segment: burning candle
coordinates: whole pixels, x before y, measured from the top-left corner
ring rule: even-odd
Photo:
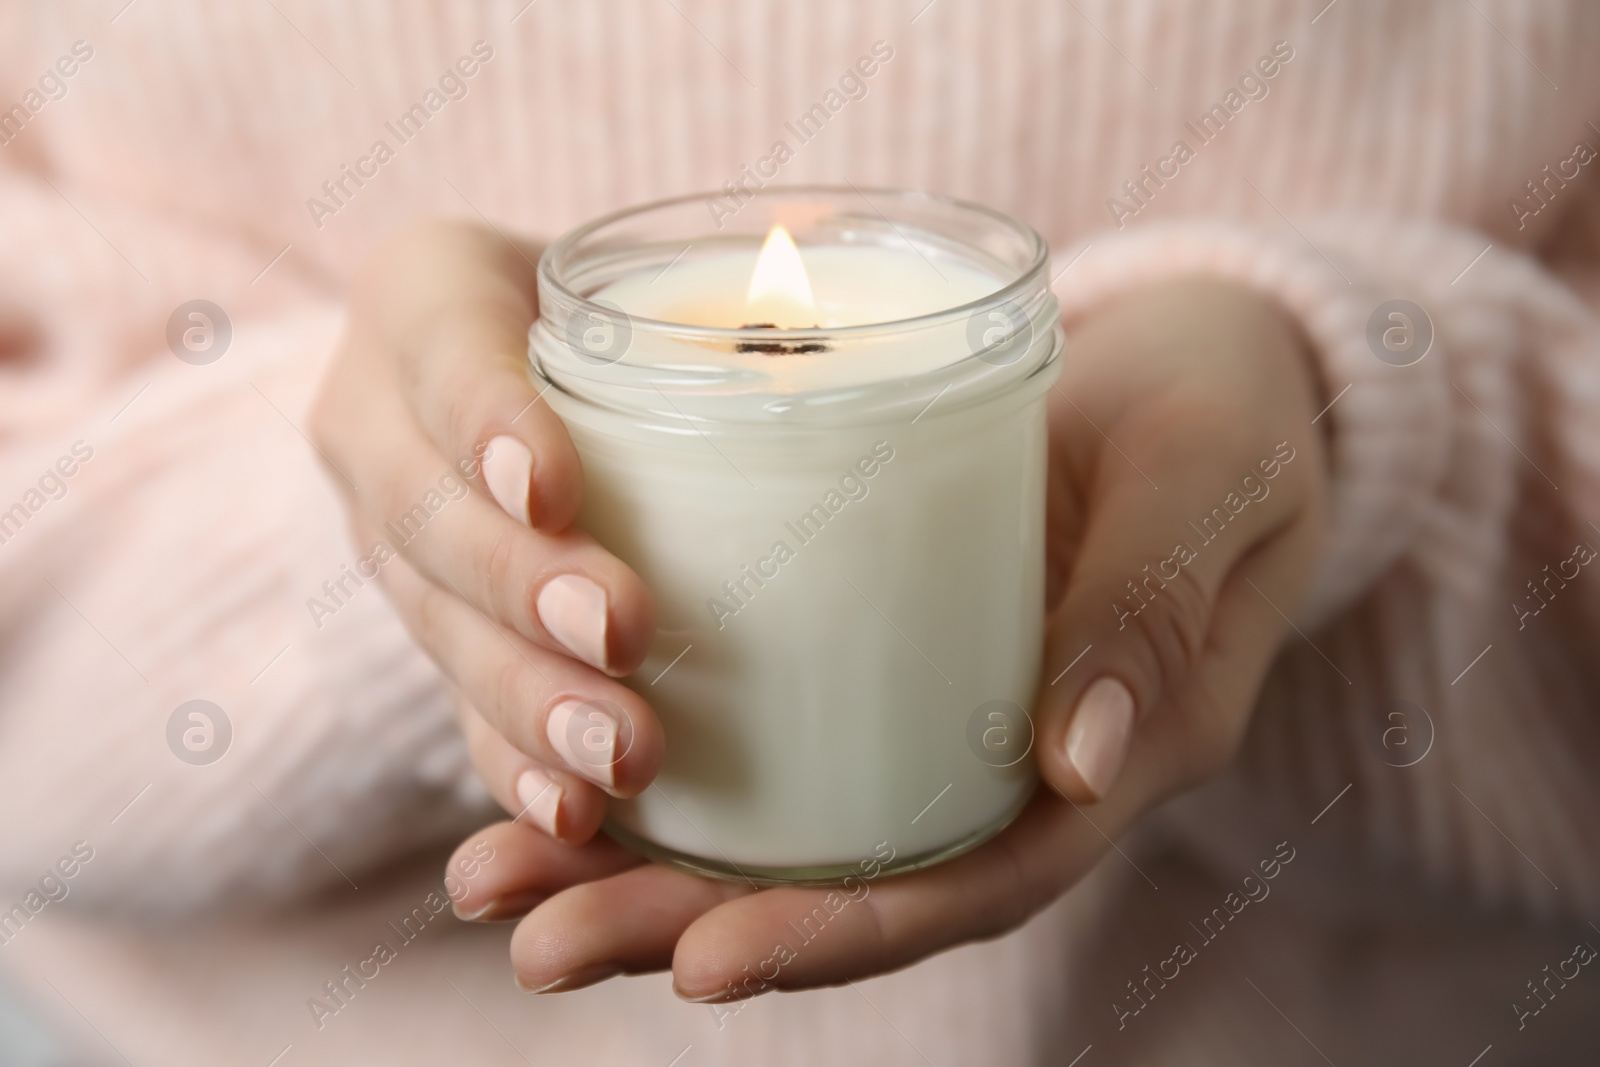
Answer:
[[[1061,341],[1043,241],[1028,227],[976,206],[910,193],[767,189],[717,231],[692,198],[625,212],[582,227],[553,244],[539,266],[541,317],[531,334],[531,362],[583,458],[587,495],[579,523],[641,575],[658,597],[658,639],[630,682],[660,714],[668,747],[660,776],[642,796],[612,805],[607,831],[650,857],[711,875],[780,884],[835,880],[891,849],[890,872],[928,865],[975,846],[1010,822],[1032,791],[1030,706],[1040,658],[1043,606],[1045,430],[1043,397],[1059,368]]]

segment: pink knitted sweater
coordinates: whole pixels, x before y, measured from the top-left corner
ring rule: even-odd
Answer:
[[[1600,972],[1568,977],[1577,941],[1599,946],[1600,580],[1589,565],[1600,545],[1600,10],[1576,0],[1383,3],[865,0],[794,4],[659,0],[350,3],[108,0],[0,6],[0,902],[1,969],[42,1019],[96,1060],[154,1064],[545,1063],[1068,1063],[1448,1063],[1575,1062],[1592,1054]],[[444,914],[408,941],[392,927],[437,885],[434,850],[492,815],[448,716],[446,686],[373,586],[317,626],[304,603],[357,554],[304,432],[307,403],[340,328],[343,285],[378,239],[419,215],[445,213],[547,237],[597,213],[658,196],[717,189],[778,166],[775,181],[915,186],[988,203],[1028,220],[1051,240],[1069,321],[1133,285],[1202,270],[1260,287],[1295,313],[1322,361],[1334,454],[1333,534],[1312,597],[1270,678],[1242,758],[1219,782],[1167,806],[1076,891],[1015,935],[852,988],[764,999],[719,1028],[706,1008],[678,1005],[662,977],[617,981],[565,998],[528,1000],[510,985],[503,928],[467,930]],[[232,732],[224,758],[202,766],[176,759],[168,735],[175,708],[199,698],[222,708]],[[1375,356],[1373,313],[1395,298],[1424,308],[1432,349],[1408,367]],[[232,338],[214,363],[175,359],[169,316],[196,298],[224,309]],[[1198,926],[1281,841],[1294,853],[1267,899],[1237,912],[1222,936]],[[399,957],[320,1025],[305,1003],[382,939]],[[1186,937],[1199,958],[1153,985]]]

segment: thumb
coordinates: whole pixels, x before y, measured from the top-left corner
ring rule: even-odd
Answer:
[[[1200,665],[1211,634],[1219,595],[1236,563],[1280,527],[1288,514],[1287,493],[1275,493],[1265,471],[1277,472],[1292,449],[1285,446],[1271,466],[1240,461],[1237,476],[1166,478],[1158,491],[1131,470],[1106,477],[1088,506],[1090,515],[1065,593],[1049,619],[1041,690],[1038,752],[1041,774],[1056,790],[1075,802],[1092,803],[1105,797],[1120,774],[1140,722],[1179,694]]]

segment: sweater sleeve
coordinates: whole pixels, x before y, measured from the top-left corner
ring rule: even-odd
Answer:
[[[1592,571],[1600,536],[1600,322],[1591,302],[1594,248],[1556,264],[1494,245],[1481,234],[1431,221],[1331,217],[1300,222],[1298,230],[1209,221],[1179,222],[1102,235],[1056,286],[1068,322],[1129,286],[1180,274],[1211,273],[1254,287],[1278,299],[1300,323],[1323,375],[1332,448],[1330,536],[1307,602],[1265,689],[1243,757],[1215,788],[1174,808],[1190,836],[1224,854],[1238,847],[1214,828],[1224,811],[1299,830],[1344,788],[1356,790],[1318,830],[1346,834],[1359,863],[1326,871],[1330,886],[1407,869],[1426,885],[1456,889],[1479,902],[1578,917],[1600,905],[1600,860],[1587,844],[1600,797],[1592,769],[1600,755],[1600,679],[1592,665],[1600,592]],[[1391,300],[1414,303],[1417,348],[1396,354],[1382,344]]]
[[[1427,522],[1445,509],[1468,552],[1503,553],[1507,519],[1518,484],[1539,469],[1577,464],[1575,490],[1593,493],[1595,441],[1579,400],[1595,382],[1596,365],[1583,357],[1596,341],[1596,318],[1566,286],[1522,254],[1491,247],[1488,237],[1435,222],[1329,218],[1301,225],[1299,232],[1204,220],[1154,225],[1094,237],[1081,262],[1055,285],[1068,323],[1130,286],[1184,274],[1211,273],[1258,289],[1277,299],[1301,325],[1321,369],[1332,448],[1330,537],[1301,621],[1319,625],[1356,600],[1395,561],[1412,549]],[[1543,436],[1532,423],[1559,414],[1574,437]],[[1403,300],[1421,309],[1422,318],[1391,303]],[[1515,471],[1509,460],[1521,457],[1530,466]],[[1483,480],[1485,459],[1497,476]]]
[[[97,202],[40,175],[0,169],[0,213],[9,237],[0,247],[0,293],[5,293],[0,414],[0,838],[0,879],[13,901],[82,841],[94,856],[70,881],[70,904],[170,913],[271,901],[331,886],[350,892],[372,868],[418,848],[443,843],[481,823],[490,808],[451,720],[445,682],[405,633],[377,583],[350,577],[361,554],[348,536],[342,506],[304,432],[306,409],[342,322],[337,302],[295,272],[292,254],[256,282],[274,251]],[[174,308],[192,298],[212,299],[230,316],[228,345],[209,363],[178,359],[164,329]],[[340,587],[332,617],[308,611],[309,597],[330,601],[323,582]]]

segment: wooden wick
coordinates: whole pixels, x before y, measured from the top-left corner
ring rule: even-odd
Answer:
[[[810,354],[829,350],[827,345],[819,342],[789,342],[777,341],[767,342],[741,341],[735,346],[738,353],[759,353],[775,355]],[[778,329],[775,323],[751,323],[742,325],[740,329]]]

